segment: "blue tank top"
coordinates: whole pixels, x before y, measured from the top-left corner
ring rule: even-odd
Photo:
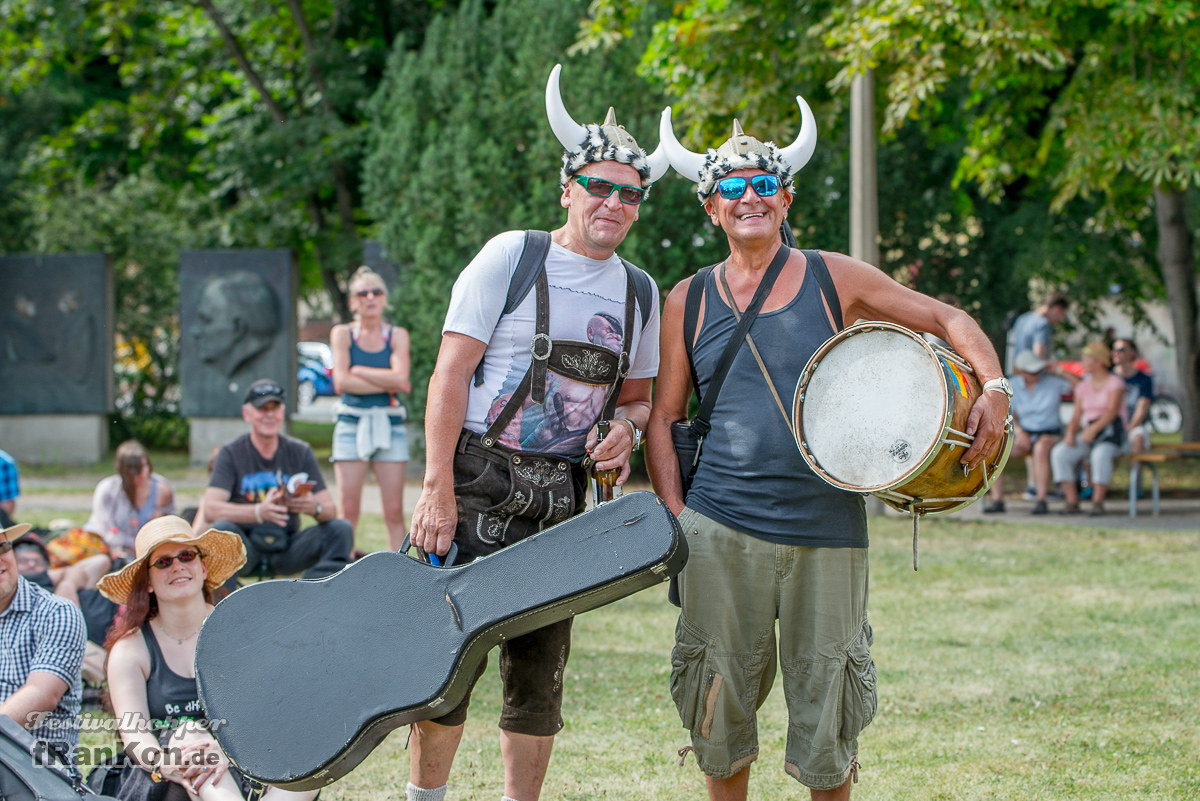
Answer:
[[[150,656],[150,671],[146,685],[148,708],[151,719],[156,721],[173,720],[181,717],[203,719],[205,715],[199,699],[196,680],[176,673],[168,666],[149,622],[142,625],[141,631]]]
[[[754,537],[783,544],[816,547],[868,547],[864,499],[860,495],[831,486],[815,474],[804,460],[747,344],[738,349],[711,415],[712,428],[702,445],[702,457],[685,503],[708,517]],[[811,270],[807,270],[799,292],[784,308],[757,315],[750,332],[788,413],[799,377],[812,354],[835,333],[823,306],[819,286]],[[738,323],[716,290],[719,267],[707,274],[705,311],[693,353],[701,397],[706,392],[720,355]]]
[[[386,369],[391,366],[391,345],[392,327],[388,327],[384,348],[379,351],[369,352],[362,349],[359,345],[357,339],[357,324],[352,330],[352,340],[350,346],[350,366],[359,365]],[[380,406],[393,406],[394,396],[390,393],[382,392],[360,395],[349,393],[343,393],[342,401],[345,405],[358,408],[366,408]]]

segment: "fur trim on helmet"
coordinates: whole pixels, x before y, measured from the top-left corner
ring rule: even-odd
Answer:
[[[724,155],[711,148],[707,150],[704,165],[701,170],[697,191],[697,196],[702,204],[713,194],[717,182],[732,172],[741,169],[758,169],[778,176],[782,188],[791,191],[793,184],[791,169],[773,142],[761,143],[763,152]]]
[[[603,161],[613,161],[630,165],[638,172],[642,188],[647,190],[652,183],[651,170],[645,151],[640,148],[634,149],[612,141],[601,125],[588,124],[582,127],[586,130],[585,139],[576,148],[565,151],[562,158],[562,168],[560,172],[560,184],[564,189],[571,177],[588,164]]]

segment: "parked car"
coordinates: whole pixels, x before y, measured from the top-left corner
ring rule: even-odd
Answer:
[[[320,342],[299,342],[297,346],[298,352],[298,365],[297,380],[299,404],[303,406],[310,405],[319,396],[331,396],[336,394],[332,377],[332,351],[328,345]]]

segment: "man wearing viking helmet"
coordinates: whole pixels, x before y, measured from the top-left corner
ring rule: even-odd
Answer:
[[[609,111],[604,124],[577,125],[562,105],[557,65],[547,83],[546,104],[551,127],[564,148],[560,181],[567,221],[552,233],[509,231],[489,240],[456,281],[429,390],[426,418],[427,467],[411,526],[412,543],[429,553],[445,554],[453,540],[461,562],[486,555],[583,511],[586,455],[601,469],[620,469],[620,484],[629,474],[629,458],[648,419],[651,384],[658,367],[658,293],[648,275],[615,255],[651,185],[669,166],[660,149],[649,158]],[[561,729],[562,676],[570,649],[570,619],[502,643],[499,656],[504,692],[500,724],[506,799],[536,801],[545,777],[555,734]],[[414,724],[410,744],[409,801],[441,801],[463,730],[470,693],[459,707],[437,720]],[[620,336],[596,342],[588,323],[597,317],[616,322]],[[597,441],[596,420],[613,420],[608,437]]]
[[[876,710],[875,671],[869,649],[873,637],[867,614],[867,525],[862,496],[827,485],[802,459],[790,429],[791,421],[768,382],[789,399],[810,356],[847,321],[888,320],[948,340],[988,384],[972,408],[967,432],[978,435],[963,457],[974,466],[998,449],[1008,405],[997,356],[980,328],[967,314],[897,284],[875,267],[835,252],[797,250],[781,242],[796,175],[815,151],[816,125],[808,105],[797,96],[803,122],[797,140],[785,149],[746,135],[735,119],[731,139],[704,154],[688,152],[674,137],[668,107],[663,114],[659,135],[675,169],[698,184],[698,196],[713,224],[725,231],[730,250],[728,260],[676,285],[665,302],[662,323],[662,357],[648,429],[648,465],[655,489],[677,516],[689,542],[689,560],[679,578],[681,609],[672,661],[671,691],[712,799],[746,799],[751,765],[758,757],[756,709],[767,699],[777,668],[782,668],[789,718],[784,768],[818,799],[847,799],[857,771],[858,735]],[[715,402],[690,489],[685,495],[672,443],[671,424],[687,417],[691,393],[704,394],[711,387],[715,368],[738,323],[760,289],[764,300],[748,331],[757,355],[743,336]],[[685,316],[693,317],[691,358],[698,386],[694,386],[685,339]],[[694,310],[689,312],[688,294],[695,282]]]

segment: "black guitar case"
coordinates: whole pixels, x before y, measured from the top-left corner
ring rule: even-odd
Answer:
[[[200,696],[218,742],[239,769],[261,782],[296,790],[318,789],[351,772],[395,727],[440,716],[457,706],[484,655],[501,641],[601,606],[662,582],[679,571],[686,560],[686,544],[674,517],[657,495],[636,491],[462,567],[434,568],[397,552],[374,552],[324,580],[271,580],[240,589],[218,605],[203,625],[196,650],[195,667]]]
[[[97,801],[116,801],[108,796],[99,796],[87,787],[75,766],[66,766],[26,730],[6,715],[0,715],[0,798],[4,801],[77,801],[93,799]]]

